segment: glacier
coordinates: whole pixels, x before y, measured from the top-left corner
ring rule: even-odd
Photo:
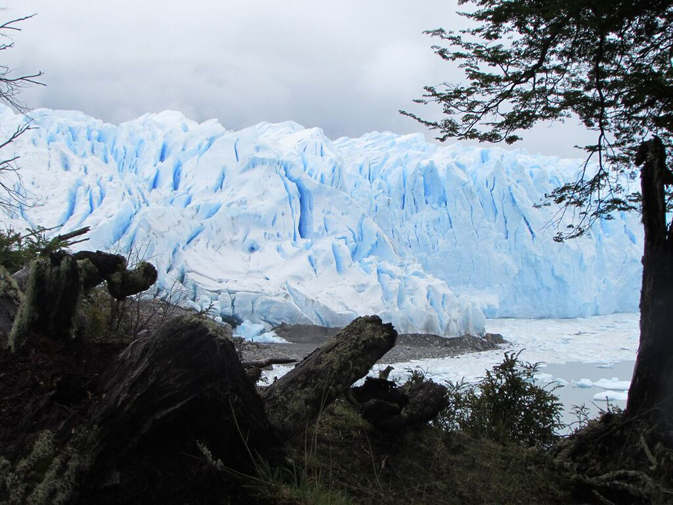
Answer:
[[[444,146],[426,142],[423,136],[375,132],[359,138],[328,139],[320,128],[306,128],[293,122],[259,124],[239,131],[226,130],[216,119],[197,124],[174,111],[147,115],[115,126],[74,111],[34,110],[28,118],[0,105],[0,135],[4,138],[29,119],[32,128],[2,151],[3,158],[19,156],[21,184],[14,182],[31,203],[2,217],[1,226],[17,229],[40,226],[62,233],[90,225],[89,241],[74,247],[126,252],[132,249],[158,267],[160,288],[166,291],[178,284],[196,308],[211,307],[216,315],[228,321],[249,322],[270,328],[282,322],[342,326],[361,314],[377,314],[403,332],[423,332],[449,336],[485,333],[486,317],[571,318],[638,310],[643,238],[638,215],[618,213],[610,220],[597,221],[585,237],[561,243],[552,240],[556,230],[548,225],[558,209],[533,207],[547,191],[575,178],[581,162],[495,148]]]

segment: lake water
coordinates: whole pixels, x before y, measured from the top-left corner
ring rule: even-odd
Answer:
[[[595,417],[602,411],[606,410],[609,405],[624,409],[626,405],[626,399],[595,399],[596,396],[607,396],[620,396],[627,392],[623,389],[624,383],[631,380],[635,361],[631,360],[610,365],[591,363],[581,363],[575,362],[563,364],[551,364],[539,369],[541,373],[546,375],[539,379],[537,383],[557,385],[559,382],[567,384],[556,388],[554,392],[565,406],[563,418],[563,423],[568,424],[577,421],[577,417],[570,412],[573,406],[585,405],[588,409],[590,417]],[[599,385],[607,386],[614,389],[605,389]]]

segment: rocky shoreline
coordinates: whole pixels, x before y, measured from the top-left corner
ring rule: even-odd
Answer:
[[[429,334],[399,334],[396,345],[378,361],[382,363],[391,364],[423,359],[453,357],[458,355],[495,349],[500,345],[506,343],[502,335],[488,333],[483,337],[468,335],[450,338]],[[313,325],[289,325],[284,323],[273,329],[277,336],[287,340],[290,344],[240,342],[238,346],[244,361],[252,361],[270,358],[293,359],[300,361],[326,342],[331,337],[337,333],[342,328],[330,328]]]

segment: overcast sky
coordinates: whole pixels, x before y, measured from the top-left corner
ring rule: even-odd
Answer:
[[[199,122],[215,117],[228,129],[240,129],[262,121],[278,122],[291,119],[308,127],[321,126],[329,137],[358,136],[370,131],[423,132],[429,140],[434,134],[411,119],[400,115],[398,109],[412,110],[427,117],[436,117],[438,107],[414,105],[412,100],[421,96],[425,85],[460,79],[460,73],[434,54],[430,46],[435,42],[422,31],[438,27],[459,28],[465,21],[457,15],[457,0],[115,0],[4,0],[3,20],[34,13],[38,16],[22,24],[22,32],[14,36],[15,48],[3,54],[1,63],[21,71],[43,70],[46,87],[30,88],[21,97],[32,108],[76,109],[114,124],[151,112],[174,109]],[[551,127],[542,126],[527,134],[517,146],[545,154],[577,157],[582,155],[571,147],[591,140],[582,128],[569,124]]]

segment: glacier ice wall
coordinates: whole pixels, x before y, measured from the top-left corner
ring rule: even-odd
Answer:
[[[220,316],[272,325],[282,322],[342,326],[358,315],[376,313],[402,331],[453,335],[484,332],[484,314],[490,317],[572,317],[637,310],[641,267],[642,234],[637,216],[617,214],[613,220],[596,222],[587,237],[561,244],[552,241],[555,230],[546,227],[555,209],[533,207],[544,193],[575,176],[579,162],[498,149],[443,147],[425,142],[421,135],[401,136],[383,132],[332,141],[319,129],[307,129],[295,123],[261,124],[237,132],[229,131],[213,120],[198,124],[175,112],[153,113],[115,127],[78,112],[33,110],[33,128],[5,150],[6,155],[19,155],[24,191],[35,204],[2,219],[5,227],[58,226],[60,233],[91,225],[90,241],[79,247],[124,251],[132,247],[157,265],[164,289],[179,281],[195,304],[202,306],[212,303]],[[6,135],[26,118],[0,107],[0,134]]]

